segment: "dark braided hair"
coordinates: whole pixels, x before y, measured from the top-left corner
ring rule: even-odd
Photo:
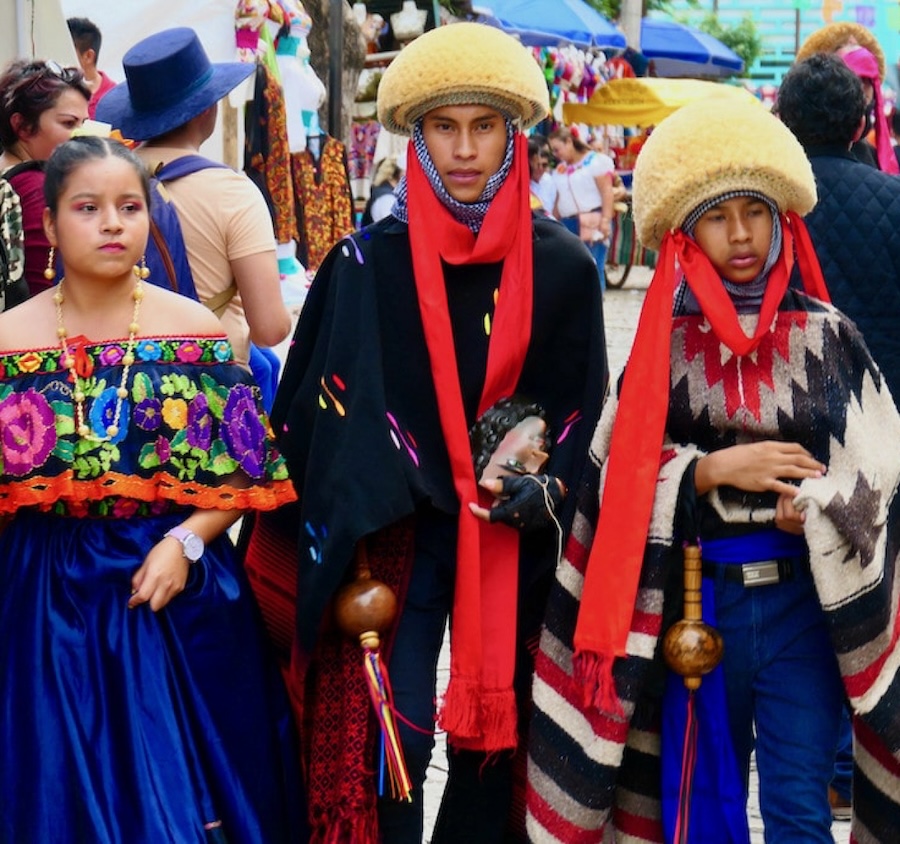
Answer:
[[[473,457],[476,478],[480,477],[503,438],[521,422],[529,417],[538,417],[546,422],[545,413],[542,407],[515,393],[513,396],[501,399],[485,411],[469,431],[470,446]],[[545,435],[549,443],[549,428]]]
[[[52,216],[56,216],[59,197],[64,190],[69,176],[84,162],[103,159],[114,156],[122,159],[130,163],[140,177],[143,193],[148,209],[150,204],[150,187],[146,167],[137,155],[118,141],[82,134],[59,145],[50,156],[45,168],[44,195],[45,203]]]

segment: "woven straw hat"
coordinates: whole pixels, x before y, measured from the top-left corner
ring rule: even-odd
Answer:
[[[852,22],[836,22],[827,25],[811,33],[799,48],[794,61],[799,62],[816,53],[835,53],[845,47],[855,44],[869,50],[876,59],[878,63],[880,79],[885,80],[885,60],[883,51],[879,43],[870,30],[860,24]]]
[[[638,156],[633,179],[633,210],[637,234],[645,246],[656,250],[667,232],[680,228],[689,213],[704,201],[733,190],[754,190],[773,200],[781,213],[791,209],[802,216],[809,212],[816,203],[816,188],[811,166],[801,146],[789,129],[762,105],[752,99],[691,102],[663,120],[650,136]]]
[[[543,73],[529,50],[516,40],[495,27],[476,23],[456,23],[436,28],[417,38],[402,50],[384,73],[378,89],[378,119],[390,132],[409,135],[414,123],[427,112],[439,106],[483,104],[495,108],[515,120],[525,129],[537,124],[549,112],[549,95]]]

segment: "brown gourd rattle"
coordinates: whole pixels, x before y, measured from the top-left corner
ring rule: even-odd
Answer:
[[[685,686],[692,691],[700,687],[702,676],[713,670],[721,661],[724,649],[722,637],[715,629],[702,621],[701,587],[702,579],[701,549],[695,545],[686,545],[684,551],[684,617],[669,629],[663,640],[663,656],[668,666],[683,678]]]
[[[363,670],[381,738],[380,758],[379,795],[384,793],[384,778],[388,778],[395,798],[411,801],[412,784],[406,765],[397,727],[389,678],[380,656],[381,637],[396,618],[398,605],[397,598],[390,586],[372,576],[364,540],[357,546],[355,579],[340,589],[335,598],[334,609],[336,623],[344,634],[360,643],[363,654]]]

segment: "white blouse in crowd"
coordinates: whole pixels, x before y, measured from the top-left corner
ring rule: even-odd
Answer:
[[[570,165],[560,164],[553,173],[553,179],[558,191],[558,213],[561,218],[574,216],[581,212],[599,210],[602,205],[602,197],[595,180],[598,176],[614,172],[615,166],[613,161],[609,156],[592,150],[580,162]]]

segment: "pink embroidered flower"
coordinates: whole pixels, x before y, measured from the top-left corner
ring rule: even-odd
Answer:
[[[112,509],[112,516],[120,518],[127,518],[136,514],[141,504],[134,499],[124,498],[119,498],[114,503]]]
[[[155,451],[160,463],[167,463],[171,456],[171,447],[169,442],[165,437],[159,436],[155,444]]]
[[[203,351],[199,344],[193,341],[184,341],[176,350],[176,355],[179,361],[191,363],[195,362],[201,358]]]
[[[99,359],[103,365],[116,365],[120,363],[125,353],[124,349],[118,345],[112,344],[107,346],[100,352]]]
[[[57,442],[54,411],[44,397],[32,388],[20,393],[13,393],[0,402],[0,450],[2,454],[4,471],[10,475],[20,477],[43,465],[49,457]]]

